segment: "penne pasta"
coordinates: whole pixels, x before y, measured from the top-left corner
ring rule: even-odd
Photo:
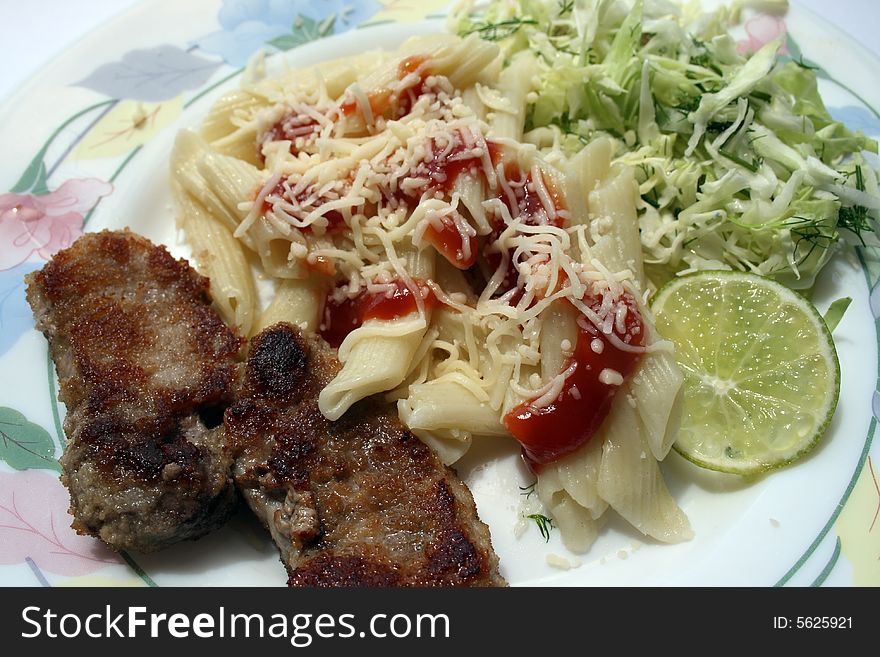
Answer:
[[[216,102],[202,123],[200,135],[216,152],[245,161],[255,166],[259,165],[259,150],[257,146],[257,125],[250,119],[254,114],[268,105],[265,99],[243,90],[238,90],[222,97]]]
[[[285,279],[279,282],[270,303],[260,315],[255,325],[253,332],[255,334],[270,326],[280,322],[287,322],[298,326],[303,330],[314,332],[318,330],[325,291],[326,283],[316,277],[298,280],[294,279]]]
[[[540,346],[541,359],[540,363],[542,380],[547,381],[564,370],[574,351],[575,346],[578,340],[577,312],[571,305],[563,301],[557,301],[547,309],[542,328]]]
[[[177,137],[171,159],[172,173],[177,183],[212,215],[220,220],[232,231],[236,231],[247,213],[239,207],[244,199],[251,200],[263,182],[263,176],[257,168],[241,160],[213,152],[204,140],[192,131],[183,131]],[[246,239],[245,243],[252,249],[254,245]]]
[[[635,206],[639,191],[631,167],[615,166],[609,172],[608,176],[588,194],[591,219],[591,229],[595,240],[590,253],[612,271],[628,270],[633,273],[635,281],[643,288],[645,283],[638,223]]]
[[[211,280],[210,292],[213,300],[225,321],[237,327],[241,334],[250,335],[254,323],[258,301],[250,265],[240,243],[225,226],[211,216],[199,202],[194,199],[176,183],[173,187],[178,210],[178,224],[183,230],[192,248],[194,257],[201,272]]]
[[[683,386],[683,376],[671,352],[655,352],[645,356],[638,371],[633,376],[629,389],[636,404],[644,437],[654,457],[658,460],[663,460],[671,448],[677,434],[681,411]]]
[[[670,495],[657,462],[653,457],[641,430],[637,412],[627,395],[620,395],[615,400],[610,421],[603,431],[605,437],[598,481],[598,493],[614,510],[644,534],[663,542],[672,543],[689,540],[693,535],[687,518]]]
[[[445,465],[451,465],[458,461],[468,450],[472,443],[472,436],[467,432],[459,430],[448,430],[430,431],[414,428],[411,432],[436,452]]]
[[[564,166],[566,198],[568,199],[572,223],[576,225],[590,225],[590,220],[589,212],[590,208],[588,201],[590,193],[602,184],[609,172],[613,150],[612,141],[608,138],[602,137],[591,142],[569,160]]]
[[[272,62],[254,62],[240,90],[226,95],[213,106],[199,132],[183,131],[176,141],[171,163],[180,223],[218,294],[217,306],[249,336],[281,321],[320,335],[336,349],[341,368],[318,395],[318,411],[337,421],[355,404],[376,394],[383,403],[395,403],[400,421],[450,465],[487,435],[517,439],[536,473],[538,497],[571,551],[587,551],[612,509],[646,534],[666,542],[685,539],[688,522],[667,491],[657,464],[669,451],[677,429],[682,378],[641,303],[644,278],[636,210],[637,188],[632,168],[611,163],[614,141],[599,138],[575,154],[561,151],[566,137],[558,126],[524,130],[538,66],[530,51],[510,55],[482,38],[436,35],[408,40],[394,53],[377,51],[267,77],[265,70]],[[275,290],[261,309],[250,269],[250,253]],[[560,415],[572,426],[529,429]],[[541,440],[572,443],[541,451]]]
[[[488,435],[505,436],[507,432],[500,420],[499,413],[488,405],[488,396],[481,388],[474,386],[466,377],[448,374],[429,382],[410,386],[408,398],[397,403],[401,418],[409,428],[432,431],[443,430],[460,430],[472,435]]]
[[[560,531],[563,543],[571,552],[580,553],[587,552],[598,536],[598,531],[604,523],[604,517],[593,517],[589,511],[573,499],[563,487],[560,480],[549,473],[538,477],[536,492],[555,522]]]
[[[599,477],[603,448],[603,439],[600,435],[595,437],[577,451],[547,466],[539,476],[539,480],[544,476],[544,472],[555,473],[561,487],[578,505],[588,510],[594,519],[600,518],[608,508],[608,502],[599,495]]]
[[[532,89],[532,81],[536,71],[534,55],[527,51],[523,51],[517,55],[508,67],[503,70],[499,77],[497,86],[500,96],[503,100],[502,104],[495,106],[489,118],[491,134],[497,138],[504,138],[521,141],[525,120],[526,96]]]
[[[405,322],[391,322],[373,321],[352,332],[340,348],[340,359],[344,363],[340,373],[320,392],[319,407],[324,416],[332,420],[338,419],[356,402],[370,395],[390,390],[403,381],[410,369],[411,363],[426,328],[424,320],[417,317]]]

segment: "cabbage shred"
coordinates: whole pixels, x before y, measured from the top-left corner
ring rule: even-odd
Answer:
[[[736,269],[773,277],[796,289],[810,287],[842,236],[856,241],[875,240],[880,204],[876,171],[865,161],[862,151],[878,152],[876,142],[846,128],[830,116],[820,96],[815,73],[805,62],[777,54],[784,42],[772,41],[750,56],[739,55],[729,28],[739,20],[739,9],[722,8],[706,13],[693,4],[685,7],[666,1],[584,0],[494,0],[478,12],[467,2],[453,13],[454,28],[461,34],[475,33],[500,44],[506,64],[517,57],[534,57],[540,70],[527,101],[526,140],[538,144],[549,158],[554,152],[572,155],[600,134],[617,138],[616,161],[635,166],[640,187],[639,222],[646,269],[654,287],[675,275],[701,269]],[[786,2],[763,2],[784,9]]]

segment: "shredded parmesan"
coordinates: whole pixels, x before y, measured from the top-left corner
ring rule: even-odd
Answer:
[[[608,368],[604,368],[599,375],[599,381],[606,385],[613,385],[618,386],[622,385],[624,378],[618,371]]]
[[[578,365],[577,361],[572,361],[564,371],[553,377],[545,386],[534,392],[537,396],[534,400],[529,402],[529,406],[535,409],[540,409],[548,406],[559,397],[561,393],[566,380],[576,371]]]
[[[586,208],[568,207],[566,175],[542,158],[534,146],[495,136],[482,116],[492,112],[508,114],[520,111],[495,88],[470,80],[471,91],[453,86],[458,71],[443,70],[437,58],[426,57],[413,69],[386,55],[374,61],[346,88],[318,72],[305,78],[268,79],[250,82],[249,93],[269,103],[251,116],[236,115],[237,135],[248,135],[264,162],[255,183],[238,197],[236,237],[287,258],[289,277],[309,276],[319,270],[328,299],[338,305],[367,293],[377,299],[390,299],[404,286],[410,290],[417,312],[394,320],[369,320],[362,325],[360,336],[420,335],[404,380],[390,384],[389,399],[406,402],[413,386],[440,380],[453,381],[477,399],[503,433],[502,415],[523,403],[535,410],[545,409],[564,396],[590,403],[589,393],[568,381],[580,365],[573,356],[585,338],[598,363],[604,351],[612,347],[631,354],[672,349],[671,342],[642,340],[631,314],[645,306],[632,274],[638,262],[623,270],[611,269],[593,255],[596,243],[610,232],[611,217],[587,218]],[[561,301],[576,310],[576,334],[556,331],[547,320]],[[604,385],[619,387],[625,382],[620,372],[603,367],[597,376]],[[344,364],[357,338],[353,332],[340,346],[339,355]],[[541,369],[549,362],[563,371],[550,373]],[[740,110],[736,120],[740,125],[749,118]],[[320,327],[332,325],[326,312]]]
[[[548,565],[563,570],[568,570],[579,567],[581,563],[579,559],[569,559],[553,553],[549,553],[545,558]]]

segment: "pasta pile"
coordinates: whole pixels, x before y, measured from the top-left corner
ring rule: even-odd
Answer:
[[[475,37],[436,36],[409,40],[396,52],[376,52],[267,77],[262,61],[254,63],[240,89],[217,102],[199,131],[180,133],[172,157],[172,178],[179,220],[201,269],[210,277],[217,307],[247,335],[281,320],[295,323],[336,345],[343,368],[318,397],[323,415],[337,420],[357,401],[378,393],[396,402],[403,423],[451,464],[480,436],[515,436],[537,478],[537,493],[572,551],[587,550],[610,506],[645,534],[669,543],[690,537],[688,521],[667,491],[658,464],[670,449],[676,431],[682,379],[668,342],[658,339],[641,297],[644,278],[635,206],[637,189],[631,169],[611,165],[612,142],[599,139],[570,159],[541,142],[542,134],[523,135],[526,99],[532,88],[536,62],[526,52],[502,70],[497,47]],[[261,309],[251,264],[275,282],[271,301]]]

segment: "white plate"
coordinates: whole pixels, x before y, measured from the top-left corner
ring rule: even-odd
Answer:
[[[66,492],[58,481],[52,460],[61,451],[63,408],[55,402],[56,385],[42,336],[36,332],[23,298],[22,277],[75,237],[85,219],[87,230],[128,226],[186,256],[175,234],[167,174],[171,144],[179,128],[196,125],[216,97],[237,84],[236,69],[224,62],[218,52],[233,60],[235,37],[255,33],[264,40],[290,29],[288,17],[261,15],[243,2],[218,25],[219,0],[181,3],[159,0],[142,4],[94,33],[54,63],[0,111],[0,143],[4,144],[0,186],[20,192],[0,195],[0,583],[7,585],[113,584],[204,585],[284,585],[286,577],[275,550],[262,528],[243,512],[221,531],[155,555],[116,555],[69,529]],[[825,440],[808,458],[778,473],[748,481],[702,471],[672,454],[664,465],[670,488],[692,522],[696,537],[688,543],[668,547],[650,542],[621,522],[609,524],[579,567],[564,572],[546,565],[550,553],[574,560],[554,535],[546,545],[534,528],[515,539],[521,486],[529,481],[514,449],[498,440],[478,444],[458,468],[474,492],[482,519],[489,523],[505,577],[513,584],[586,585],[675,585],[880,584],[880,491],[875,473],[880,450],[872,441],[876,426],[872,408],[878,374],[876,316],[880,310],[880,293],[871,296],[880,275],[880,254],[845,248],[823,273],[813,298],[821,311],[838,296],[853,296],[853,303],[835,334],[842,367],[841,403]],[[820,87],[832,113],[878,138],[880,119],[866,105],[880,108],[880,61],[805,11],[792,10],[784,22],[806,57],[819,63],[836,82],[823,80]],[[413,33],[443,30],[442,21],[400,22],[425,17],[444,3],[434,0],[397,13],[377,3],[361,3],[350,24],[337,20],[338,33],[304,45],[286,54],[294,66],[398,43]],[[23,235],[11,228],[9,209],[17,204],[37,208],[31,233]],[[353,29],[355,19],[381,24]],[[331,11],[342,2],[327,2],[320,11]]]

